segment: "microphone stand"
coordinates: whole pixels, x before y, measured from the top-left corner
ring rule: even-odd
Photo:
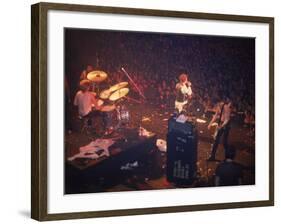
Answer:
[[[142,93],[136,84],[127,72],[122,66],[121,69],[132,83],[133,83],[134,86],[137,90],[139,94],[144,100],[145,101],[146,99],[144,95]],[[141,127],[142,129],[142,125],[143,113],[141,109],[140,113],[140,117],[141,115],[140,120],[139,129],[138,129],[139,131]]]
[[[133,83],[134,86],[137,90],[141,97],[145,100],[146,98],[145,97],[136,84],[127,72],[123,67],[121,69],[132,83]]]

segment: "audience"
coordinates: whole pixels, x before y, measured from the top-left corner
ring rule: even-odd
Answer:
[[[92,60],[93,66],[85,65],[81,77],[85,77],[85,71],[98,69],[109,73],[109,84],[114,84],[123,81],[128,81],[128,79],[121,69],[121,66],[125,68],[150,103],[162,108],[173,108],[175,99],[175,86],[179,74],[183,72],[188,73],[192,84],[193,94],[193,99],[202,105],[205,112],[212,111],[217,98],[221,95],[226,94],[233,100],[236,110],[248,117],[247,113],[254,114],[255,108],[255,84],[254,80],[255,76],[255,63],[254,40],[242,38],[232,38],[222,37],[177,35],[173,36],[166,34],[152,34],[117,32],[97,32],[90,36],[84,40],[85,46],[90,46],[89,49],[81,49],[81,57],[89,58],[88,54],[92,54],[99,58]],[[131,95],[138,96],[136,88],[130,84]],[[254,116],[251,116],[251,123],[253,123]],[[98,65],[95,65],[95,60],[99,61]],[[91,45],[86,45],[88,40]]]

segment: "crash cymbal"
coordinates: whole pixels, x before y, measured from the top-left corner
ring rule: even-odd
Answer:
[[[119,89],[126,87],[128,84],[128,82],[121,82],[119,83],[114,85],[109,88],[110,91],[113,92]]]
[[[111,93],[112,92],[108,89],[104,90],[100,93],[100,98],[103,99],[108,99]]]
[[[89,72],[87,75],[87,79],[94,82],[100,82],[104,81],[107,77],[107,73],[106,73],[103,71],[96,70],[96,71]]]
[[[118,100],[119,99],[120,99],[128,94],[129,90],[129,88],[121,88],[123,89],[119,89],[115,91],[115,92],[110,95],[109,100],[114,101]]]

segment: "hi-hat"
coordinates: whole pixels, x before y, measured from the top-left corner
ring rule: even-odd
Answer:
[[[129,88],[121,88],[123,89],[119,89],[110,95],[109,100],[114,101],[118,100],[127,95],[129,91]]]
[[[87,79],[94,82],[100,82],[104,81],[107,77],[107,73],[103,72],[105,71],[96,70],[96,71],[89,72],[87,75]]]
[[[128,84],[128,82],[121,82],[119,83],[114,85],[109,88],[110,91],[113,92],[119,89],[126,87]]]

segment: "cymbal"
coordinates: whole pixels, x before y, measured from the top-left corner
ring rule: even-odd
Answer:
[[[127,95],[129,91],[129,88],[122,88],[116,91],[110,95],[109,100],[114,101],[115,101]]]
[[[89,72],[87,75],[87,79],[94,82],[100,82],[104,81],[107,77],[108,76],[107,73],[103,72],[105,71],[96,70],[96,71]]]
[[[108,99],[111,93],[112,92],[108,89],[104,90],[100,93],[100,98],[103,99]]]
[[[121,82],[119,83],[114,85],[109,88],[110,91],[113,92],[119,89],[126,87],[128,84],[128,82]]]

